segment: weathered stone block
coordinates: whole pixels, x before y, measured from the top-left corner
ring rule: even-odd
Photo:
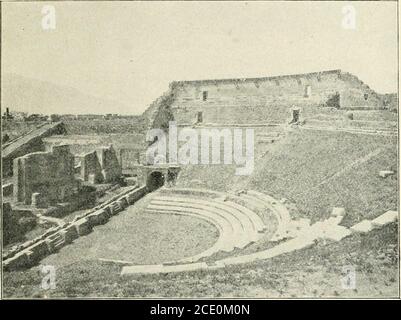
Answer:
[[[129,206],[128,202],[125,197],[118,199],[118,203],[119,203],[121,208],[124,209]]]
[[[112,215],[114,215],[122,211],[123,210],[118,202],[115,202],[113,203],[109,206],[111,214]]]
[[[38,262],[49,254],[50,252],[48,248],[46,241],[41,240],[43,241],[39,241],[30,247],[28,248],[31,253],[27,256],[29,256],[30,263],[31,262],[34,264]]]
[[[62,230],[60,232],[66,244],[69,244],[79,236],[77,231],[74,225],[71,225]]]
[[[75,227],[79,236],[82,236],[87,234],[91,232],[92,230],[92,228],[89,222],[86,218],[84,218],[82,219],[77,221],[73,224]]]
[[[87,216],[87,220],[88,219],[91,226],[93,226],[103,224],[107,222],[109,217],[108,216],[106,211],[104,210],[99,210]]]

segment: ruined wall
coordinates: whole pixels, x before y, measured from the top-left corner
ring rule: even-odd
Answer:
[[[324,106],[327,100],[338,92],[340,96],[340,108],[354,107],[381,108],[383,104],[379,96],[355,76],[336,70],[324,72],[264,78],[244,79],[210,80],[173,82],[170,87],[174,97],[170,107],[176,121],[180,124],[193,124],[198,121],[200,116],[202,122],[209,123],[233,123],[240,124],[249,123],[282,122],[288,118],[289,109],[293,106],[304,108],[309,107]]]
[[[80,174],[83,181],[88,181],[94,184],[103,182],[104,181],[102,173],[102,168],[99,161],[96,151],[92,151],[92,152],[87,153],[79,157],[81,161],[80,170]]]
[[[102,173],[104,182],[114,182],[121,178],[122,172],[121,166],[119,163],[117,154],[112,145],[108,147],[99,148],[98,153],[99,161],[102,169]]]
[[[28,204],[32,204],[32,199],[39,201],[36,197],[40,196],[41,200],[47,203],[63,202],[69,199],[78,190],[78,183],[74,177],[74,157],[71,153],[67,145],[54,146],[51,152],[39,152],[31,153],[19,158],[14,159],[14,197],[16,201]]]
[[[45,146],[42,139],[49,136],[57,134],[65,134],[66,132],[64,125],[61,121],[56,123],[45,123],[38,126],[34,129],[17,138],[7,145],[3,146],[2,153],[2,170],[3,176],[12,176],[13,172],[13,160],[26,154],[39,151],[45,151]],[[11,122],[12,125],[15,122]]]

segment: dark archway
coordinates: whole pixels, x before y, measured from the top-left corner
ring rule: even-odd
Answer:
[[[154,171],[148,176],[147,183],[148,190],[151,192],[163,186],[165,181],[165,177],[164,176],[161,172],[157,171]]]

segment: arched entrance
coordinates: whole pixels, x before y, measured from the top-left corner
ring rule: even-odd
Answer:
[[[158,171],[153,171],[153,172],[149,174],[147,181],[147,186],[149,191],[151,192],[163,186],[165,181],[165,179],[164,174]]]

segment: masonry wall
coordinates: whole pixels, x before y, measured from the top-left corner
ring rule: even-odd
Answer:
[[[16,201],[28,204],[32,204],[32,194],[37,193],[46,198],[46,202],[52,203],[65,201],[71,197],[78,189],[78,183],[74,177],[74,157],[70,152],[68,146],[63,145],[61,146],[54,146],[51,152],[39,152],[31,153],[19,158],[14,159],[14,197]]]
[[[171,87],[175,99],[171,104],[171,109],[177,122],[181,124],[192,124],[196,121],[197,113],[202,112],[203,123],[245,123],[282,122],[287,120],[289,109],[294,106],[303,108],[320,106],[324,106],[327,100],[337,92],[340,94],[340,108],[365,107],[374,109],[382,107],[382,101],[377,94],[355,76],[336,70],[318,73],[253,79],[209,80],[202,81],[172,82]]]
[[[118,160],[118,157],[116,152],[112,146],[107,147],[99,148],[98,153],[99,160],[102,170],[103,178],[105,182],[112,182],[116,181],[122,177],[122,171],[121,166]]]
[[[93,183],[100,183],[104,181],[102,173],[102,170],[96,151],[93,151],[80,156],[81,162],[80,172],[82,180],[85,181],[90,181]]]

